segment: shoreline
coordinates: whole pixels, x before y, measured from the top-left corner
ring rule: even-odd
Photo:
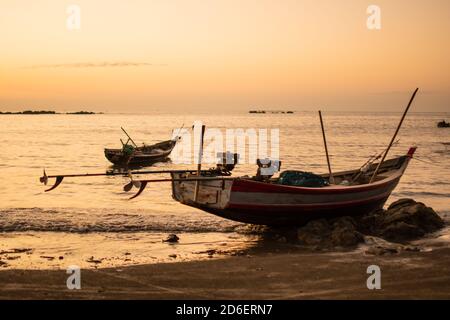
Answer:
[[[441,299],[450,299],[450,249],[446,244],[424,252],[404,251],[397,254],[379,256],[366,254],[361,250],[341,252],[307,252],[291,247],[281,251],[278,246],[263,250],[256,248],[248,251],[246,255],[199,261],[154,264],[130,266],[119,268],[105,268],[81,270],[81,290],[69,290],[66,286],[67,275],[66,270],[0,270],[0,299],[251,299]],[[368,290],[366,283],[368,276],[367,267],[371,265],[378,265],[381,269],[381,290]]]

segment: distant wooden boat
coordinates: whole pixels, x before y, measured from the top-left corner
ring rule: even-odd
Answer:
[[[150,165],[158,162],[167,161],[178,140],[178,139],[164,141],[153,145],[145,145],[141,147],[132,147],[131,145],[125,144],[122,149],[109,149],[105,148],[104,153],[106,158],[112,163],[117,166]]]
[[[437,124],[438,129],[439,128],[446,128],[450,127],[450,123],[449,123],[444,120],[440,122]]]
[[[302,225],[313,219],[361,215],[383,207],[388,198],[399,182],[408,165],[416,149],[411,147],[407,155],[384,161],[379,169],[375,182],[369,183],[370,178],[379,164],[372,164],[363,175],[359,169],[343,172],[333,173],[335,184],[318,188],[283,185],[279,184],[279,180],[271,178],[267,181],[257,181],[254,177],[224,178],[217,177],[214,181],[211,177],[200,178],[197,201],[194,201],[195,185],[197,181],[187,179],[194,177],[188,173],[172,173],[172,194],[174,199],[182,204],[197,208],[224,218],[246,223],[275,226]],[[329,179],[329,174],[323,174],[322,178]],[[346,181],[351,183],[347,185]]]

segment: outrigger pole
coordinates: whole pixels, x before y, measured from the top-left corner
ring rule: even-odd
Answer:
[[[332,185],[333,184],[335,183],[331,168],[331,166],[328,151],[326,138],[325,131],[323,121],[321,112],[319,109],[319,114],[322,131],[323,138],[326,155],[328,168],[329,172],[329,181]]]
[[[420,88],[416,88],[404,112],[400,121],[399,125],[398,125],[394,135],[391,140],[386,151],[383,156],[382,160],[381,160],[373,174],[369,183],[370,185],[374,181],[377,175],[379,170],[392,146],[399,131],[412,103],[419,89]]]
[[[95,173],[78,174],[56,175],[47,175],[44,169],[43,175],[44,176],[40,177],[40,182],[47,186],[48,180],[55,177],[56,181],[53,186],[45,191],[46,192],[50,191],[54,189],[60,185],[64,178],[69,177],[86,177],[107,176],[122,176],[127,177],[125,176],[144,174],[161,174],[184,173],[193,173],[198,171],[196,170],[164,170],[142,171],[115,172]],[[206,170],[203,171],[206,172]]]

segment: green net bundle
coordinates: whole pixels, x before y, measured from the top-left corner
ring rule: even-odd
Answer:
[[[329,182],[324,178],[318,175],[309,172],[295,171],[284,171],[280,176],[277,183],[283,185],[297,186],[306,187],[311,187],[316,188],[323,187],[329,185]]]

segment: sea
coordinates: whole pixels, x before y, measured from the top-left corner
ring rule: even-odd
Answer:
[[[252,247],[262,246],[264,236],[245,224],[223,219],[178,203],[172,199],[170,183],[150,184],[140,197],[129,201],[130,194],[123,191],[123,185],[129,182],[129,177],[115,176],[80,178],[66,178],[58,188],[50,192],[44,192],[47,187],[39,182],[45,168],[47,174],[101,173],[114,169],[104,155],[104,148],[121,148],[120,139],[127,140],[120,128],[124,127],[136,143],[150,144],[171,138],[174,131],[183,126],[189,129],[196,120],[225,134],[227,129],[279,130],[279,154],[283,170],[299,170],[317,173],[328,172],[319,118],[316,112],[303,111],[290,114],[282,113],[250,114],[245,112],[235,113],[174,114],[161,112],[149,114],[41,115],[0,115],[0,261],[0,268],[13,269],[61,269],[73,264],[84,268],[119,267],[128,265],[221,258],[216,252],[241,253]],[[398,136],[398,141],[390,151],[388,158],[406,154],[410,146],[418,146],[417,151],[399,185],[388,200],[387,205],[401,198],[412,198],[431,207],[446,220],[450,221],[450,129],[437,128],[436,123],[450,117],[450,113],[413,113],[408,114]],[[372,156],[378,154],[387,147],[401,117],[400,113],[329,112],[323,114],[332,171],[359,169]],[[256,173],[257,165],[242,158],[242,163],[235,168],[232,175],[252,175]],[[144,169],[196,169],[195,164],[181,164],[168,161]],[[435,236],[450,242],[450,230],[446,228]],[[176,234],[180,239],[177,244],[162,241],[170,234]]]

